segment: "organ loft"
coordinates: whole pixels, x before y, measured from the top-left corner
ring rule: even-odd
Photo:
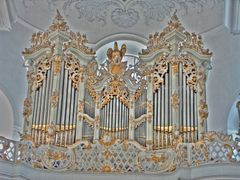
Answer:
[[[31,41],[31,46],[23,51],[24,62],[27,72],[28,87],[27,96],[24,102],[24,126],[21,135],[21,141],[17,142],[0,137],[0,159],[21,163],[32,168],[62,171],[140,173],[162,173],[175,171],[179,167],[189,168],[216,162],[239,162],[239,144],[229,136],[216,132],[208,132],[207,127],[208,107],[206,102],[206,82],[208,72],[211,68],[211,61],[212,53],[204,47],[201,36],[187,31],[182,25],[175,11],[164,30],[149,35],[146,48],[139,52],[139,56],[132,61],[128,61],[128,45],[116,42],[105,52],[107,59],[98,59],[95,51],[88,47],[88,40],[86,35],[72,31],[58,11],[49,29],[44,32],[33,33]]]
[[[86,46],[87,40],[86,36],[81,34],[70,31],[59,12],[47,32],[33,34],[31,47],[23,52],[28,70],[28,96],[25,103],[32,103],[31,111],[25,115],[24,133],[31,136],[35,145],[49,144],[66,147],[80,141],[88,141],[93,142],[102,138],[107,135],[114,139],[127,140],[132,140],[149,149],[159,149],[172,147],[177,137],[181,142],[190,143],[198,141],[207,130],[206,124],[207,112],[205,81],[210,65],[211,54],[208,50],[204,49],[201,37],[195,34],[186,31],[174,13],[166,28],[161,32],[149,36],[147,48],[140,53],[138,61],[133,64],[122,61],[128,47],[122,43],[121,49],[116,41],[114,47],[107,50],[107,59],[100,65],[94,52]]]

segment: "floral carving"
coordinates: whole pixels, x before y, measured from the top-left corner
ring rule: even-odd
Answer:
[[[82,81],[83,81],[84,75],[83,77],[85,69],[82,65],[81,67],[79,61],[74,55],[70,53],[68,54],[67,55],[65,61],[65,67],[69,72],[69,77],[72,81],[72,86],[76,89],[80,88],[79,87],[79,82]]]
[[[208,107],[205,101],[203,100],[200,101],[199,110],[199,115],[201,122],[202,127],[204,123],[207,119],[208,115]]]
[[[32,101],[30,97],[28,99],[27,97],[24,101],[24,110],[23,115],[26,120],[32,113]]]
[[[155,63],[154,67],[153,76],[153,89],[156,90],[160,88],[164,83],[164,76],[168,69],[168,65],[167,58],[166,56],[163,56],[159,57]]]
[[[39,88],[41,86],[42,86],[44,80],[45,80],[47,72],[50,68],[51,66],[51,62],[48,57],[42,57],[39,61],[39,62],[37,66],[37,70],[33,75],[33,80],[34,78],[33,85],[33,90],[35,90]]]
[[[154,1],[133,0],[129,1],[105,0],[101,1],[93,0],[83,0],[79,1],[75,0],[67,0],[63,2],[62,0],[45,0],[49,10],[53,10],[56,6],[61,7],[63,11],[66,15],[70,15],[73,10],[77,11],[79,19],[83,19],[91,23],[105,25],[111,20],[115,24],[119,27],[124,28],[128,28],[132,27],[138,23],[142,19],[145,24],[149,25],[158,21],[162,21],[171,14],[174,9],[178,9],[181,14],[186,15],[192,10],[195,12],[199,13],[203,12],[205,8],[210,7],[214,8],[214,6],[218,3],[224,2],[222,0],[218,1],[214,0],[184,0],[178,1],[174,0]],[[25,8],[29,8],[34,5],[39,1],[36,0],[23,0],[23,4]],[[110,16],[110,19],[106,18]]]
[[[177,109],[180,102],[178,94],[175,92],[174,92],[171,97],[171,104],[174,109]]]
[[[52,107],[56,107],[58,103],[59,99],[58,91],[57,93],[55,90],[52,94],[51,99],[51,105]]]

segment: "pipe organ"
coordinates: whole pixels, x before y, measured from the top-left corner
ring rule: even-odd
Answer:
[[[49,144],[66,147],[73,144],[77,141],[98,141],[107,137],[124,141],[130,140],[135,141],[149,149],[165,149],[175,145],[176,141],[187,143],[197,142],[207,130],[206,121],[208,114],[206,99],[206,89],[205,85],[208,70],[211,68],[210,64],[211,54],[208,50],[204,49],[201,37],[193,33],[187,32],[174,13],[166,28],[162,31],[149,36],[147,47],[139,55],[139,60],[131,64],[123,60],[128,47],[124,44],[119,48],[116,41],[114,47],[107,50],[107,59],[100,65],[96,59],[95,52],[86,46],[87,40],[86,36],[70,31],[62,16],[58,13],[48,31],[32,35],[32,46],[23,52],[28,74],[28,95],[24,103],[24,133],[30,135],[35,145]]]

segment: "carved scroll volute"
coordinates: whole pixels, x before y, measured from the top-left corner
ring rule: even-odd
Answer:
[[[206,72],[204,68],[202,67],[201,66],[198,70],[197,75],[197,90],[198,94],[197,99],[198,106],[197,104],[198,110],[198,117],[199,121],[198,123],[199,133],[199,137],[201,137],[203,133],[208,129],[206,127],[208,115],[208,107],[206,101]]]

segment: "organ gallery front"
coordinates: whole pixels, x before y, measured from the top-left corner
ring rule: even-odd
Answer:
[[[209,50],[204,48],[201,36],[187,31],[180,22],[175,11],[166,27],[162,31],[149,35],[146,49],[139,53],[139,58],[133,63],[123,60],[128,51],[127,45],[114,42],[113,46],[106,51],[107,59],[99,61],[92,49],[87,46],[87,37],[83,34],[71,31],[61,15],[57,12],[52,24],[47,31],[33,34],[31,47],[24,50],[23,54],[27,71],[28,88],[27,97],[24,102],[24,125],[21,148],[21,162],[35,168],[55,170],[76,170],[86,172],[146,172],[159,173],[173,171],[179,167],[196,166],[220,159],[227,159],[232,151],[223,141],[231,141],[229,137],[215,132],[207,132],[207,126],[208,108],[206,102],[206,82],[208,70],[211,68],[210,61],[212,54]],[[216,151],[216,146],[222,146],[222,152]],[[238,154],[232,154],[233,160],[237,161]]]

